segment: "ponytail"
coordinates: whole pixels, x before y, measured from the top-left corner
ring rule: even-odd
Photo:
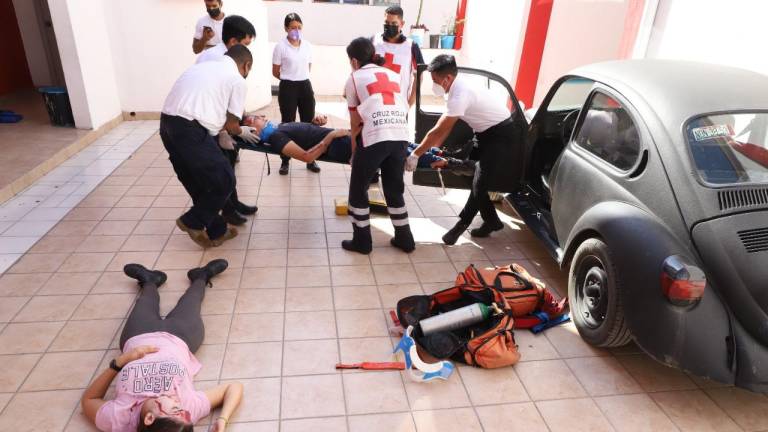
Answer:
[[[380,66],[385,63],[385,59],[378,54],[375,53],[375,48],[371,39],[363,37],[358,37],[351,41],[349,45],[347,46],[346,51],[350,59],[356,59],[361,67],[372,63]]]
[[[371,63],[373,63],[377,65],[378,66],[382,66],[384,65],[386,61],[380,54],[376,53],[375,53],[371,61]]]

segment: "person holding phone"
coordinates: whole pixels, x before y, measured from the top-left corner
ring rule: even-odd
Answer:
[[[193,40],[193,51],[196,55],[222,42],[222,34],[223,22],[225,15],[222,11],[223,0],[204,0],[206,8],[207,14],[198,20],[195,27],[195,34]]]

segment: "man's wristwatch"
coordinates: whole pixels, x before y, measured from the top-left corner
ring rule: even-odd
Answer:
[[[110,363],[109,362],[109,367],[114,370],[114,371],[119,372],[123,369],[117,365],[116,359],[112,359]]]

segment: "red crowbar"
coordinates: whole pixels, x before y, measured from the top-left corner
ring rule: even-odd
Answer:
[[[336,369],[352,369],[375,370],[405,370],[405,362],[363,362],[361,363],[350,364],[346,364],[340,363],[336,364]]]

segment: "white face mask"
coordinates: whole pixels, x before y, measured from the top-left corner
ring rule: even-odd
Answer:
[[[446,93],[445,90],[440,84],[433,82],[433,86],[432,91],[433,89],[433,94],[439,97],[443,97]]]

